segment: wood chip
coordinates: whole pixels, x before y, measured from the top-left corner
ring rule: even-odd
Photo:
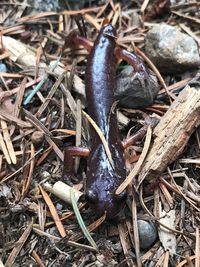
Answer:
[[[66,184],[61,181],[59,181],[54,184],[55,185],[50,185],[50,184],[46,182],[43,186],[46,190],[57,196],[59,198],[66,202],[66,203],[71,204],[70,191],[71,190],[75,191],[74,192],[75,198],[77,202],[79,199],[83,194],[83,193],[76,189],[71,187],[70,186]]]
[[[3,153],[8,164],[11,164],[11,161],[10,156],[7,149],[6,145],[4,141],[4,139],[1,133],[0,134],[0,147]]]
[[[161,119],[159,123],[155,128],[153,134],[155,138],[151,148],[143,165],[140,172],[139,177],[139,185],[145,178],[150,179],[160,176],[158,175],[165,170],[168,165],[177,159],[180,154],[181,154],[191,135],[195,129],[200,123],[199,117],[200,117],[200,87],[190,87],[188,84],[184,89],[179,95],[170,107],[166,113]]]
[[[13,164],[16,164],[17,162],[17,160],[13,146],[10,136],[8,129],[7,123],[3,120],[1,119],[0,121],[2,130],[3,132],[3,136],[7,149],[8,152],[11,160]]]
[[[168,230],[162,226],[160,226],[158,230],[158,234],[161,242],[166,252],[168,250],[172,255],[176,253],[176,248],[177,244],[176,243],[176,237],[174,233]],[[165,225],[173,229],[175,229],[175,223],[176,219],[175,210],[171,210],[168,212],[167,213],[163,210],[160,210],[161,217],[159,221],[164,225]],[[161,205],[160,208],[161,209]]]

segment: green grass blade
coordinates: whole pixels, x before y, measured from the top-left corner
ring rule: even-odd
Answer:
[[[93,248],[97,250],[95,251],[98,251],[97,245],[96,244],[89,232],[83,220],[79,211],[73,190],[71,188],[70,192],[70,196],[73,209],[79,225],[84,235]]]

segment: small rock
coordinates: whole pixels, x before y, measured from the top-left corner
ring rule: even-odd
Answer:
[[[36,12],[40,13],[38,12],[47,11],[45,12],[52,11],[56,11],[60,10],[60,8],[59,1],[51,0],[28,0],[28,4],[31,6],[32,10],[32,11],[35,15]]]
[[[56,210],[61,211],[63,207],[63,205],[59,203],[57,203],[56,206]]]
[[[128,108],[144,108],[153,104],[154,100],[157,95],[159,88],[157,80],[155,76],[151,74],[150,73],[148,77],[145,81],[145,86],[143,86],[141,82],[137,77],[134,72],[132,66],[127,66],[120,74],[118,77],[117,82],[117,88],[115,94],[116,99],[119,100],[119,105]]]
[[[42,179],[47,179],[51,177],[51,174],[49,172],[45,171],[44,171],[41,173]]]
[[[40,131],[37,131],[33,132],[33,133],[31,137],[31,140],[33,144],[37,147],[41,146],[44,140],[44,133]]]
[[[200,64],[200,59],[196,42],[192,38],[186,34],[182,33],[174,27],[166,24],[160,24],[162,25],[157,25],[152,28],[147,34],[145,40],[145,50],[147,55],[152,61],[161,71],[169,73],[174,72],[176,73],[188,70],[192,68],[197,68]]]
[[[7,72],[7,68],[5,64],[0,61],[0,72]]]
[[[140,246],[142,249],[146,249],[150,247],[155,241],[157,238],[157,231],[155,225],[151,222],[146,221],[142,220],[138,220],[138,229],[140,242]]]
[[[0,197],[6,197],[7,198],[12,197],[11,190],[11,188],[4,184],[0,187]]]

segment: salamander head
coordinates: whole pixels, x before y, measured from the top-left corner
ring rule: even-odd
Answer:
[[[119,181],[119,177],[113,177],[118,175],[112,175],[107,173],[107,178],[102,179],[102,177],[103,173],[99,173],[101,174],[93,180],[92,184],[89,185],[91,186],[86,186],[87,190],[86,188],[85,198],[88,202],[93,210],[100,216],[106,213],[106,217],[107,219],[111,219],[115,217],[123,208],[125,204],[126,195],[126,191],[123,191],[121,194],[117,195],[115,194],[116,190],[120,184]]]
[[[117,39],[116,29],[110,24],[108,24],[104,26],[101,30],[104,36],[106,37],[110,37],[116,39]]]

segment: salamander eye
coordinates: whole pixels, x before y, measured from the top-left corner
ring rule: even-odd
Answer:
[[[87,190],[85,193],[85,200],[89,203],[93,204],[97,203],[97,197],[94,191],[90,190]]]
[[[124,191],[123,191],[119,194],[117,195],[116,193],[115,198],[118,203],[119,202],[124,201],[126,199],[127,195],[127,193],[125,189]]]

